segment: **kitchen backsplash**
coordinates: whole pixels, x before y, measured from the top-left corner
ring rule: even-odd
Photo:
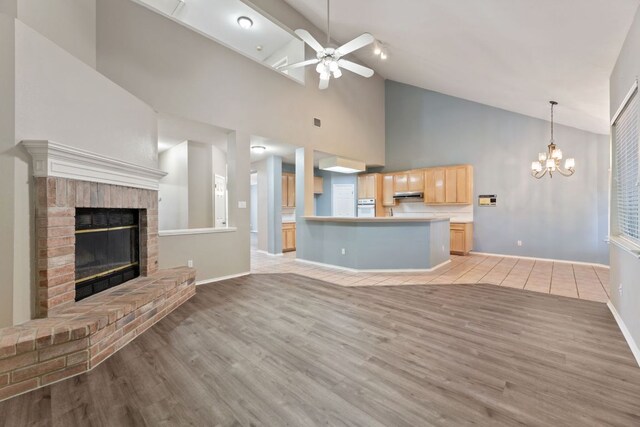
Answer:
[[[450,216],[455,221],[473,221],[473,205],[455,206],[436,206],[426,205],[422,202],[400,202],[398,205],[393,207],[393,215],[397,217],[428,217],[436,215],[443,215]]]
[[[281,216],[282,218],[282,222],[295,222],[295,208],[282,208]]]

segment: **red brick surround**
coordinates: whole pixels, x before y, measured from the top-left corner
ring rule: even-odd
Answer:
[[[38,177],[36,181],[36,207],[37,271],[37,312],[39,317],[48,317],[51,312],[74,304],[75,295],[75,209],[79,207],[140,209],[140,274],[147,277],[157,271],[158,255],[158,198],[157,191],[55,177]]]
[[[90,370],[103,361],[195,294],[195,270],[185,267],[154,272],[150,277],[140,277],[58,310],[45,319],[36,319],[18,326],[0,329],[0,401]]]

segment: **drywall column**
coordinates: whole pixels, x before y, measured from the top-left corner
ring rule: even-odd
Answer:
[[[7,15],[0,14],[0,95],[0,148],[0,210],[0,271],[2,278],[0,285],[0,328],[13,325],[14,303],[14,247],[14,186],[14,157],[11,152],[15,147],[15,22],[13,18]],[[28,287],[28,282],[23,285]]]
[[[271,156],[266,160],[267,166],[268,195],[267,206],[267,213],[268,225],[267,230],[268,236],[267,251],[272,254],[278,254],[282,253],[282,198],[282,158],[279,156]]]
[[[310,231],[303,217],[314,215],[314,204],[313,183],[314,177],[314,153],[312,149],[308,148],[300,148],[296,150],[296,258],[304,258],[305,251],[306,247],[305,243],[311,239]]]
[[[237,228],[238,238],[234,246],[226,249],[233,252],[235,261],[230,270],[245,272],[250,270],[250,215],[248,204],[250,197],[250,135],[240,131],[229,132],[227,143],[228,177],[227,183],[228,191],[228,218],[229,226]]]

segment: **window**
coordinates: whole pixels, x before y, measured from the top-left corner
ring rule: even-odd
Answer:
[[[614,119],[612,130],[614,157],[614,194],[615,200],[614,233],[640,246],[640,226],[639,222],[640,210],[640,172],[639,165],[640,159],[639,106],[639,100],[637,86],[635,86],[620,111]]]

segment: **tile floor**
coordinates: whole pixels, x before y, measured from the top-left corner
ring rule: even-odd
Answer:
[[[335,268],[323,267],[296,261],[294,252],[287,253],[282,256],[271,256],[252,250],[252,273],[294,273],[344,286],[388,286],[422,284],[484,283],[545,293],[602,302],[606,302],[609,297],[609,269],[605,267],[534,260],[472,254],[468,256],[452,256],[449,264],[427,273],[356,273]]]

